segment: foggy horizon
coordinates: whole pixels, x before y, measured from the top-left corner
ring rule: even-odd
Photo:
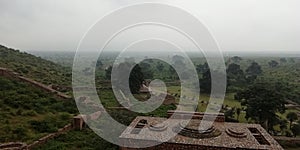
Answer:
[[[300,10],[296,7],[300,5],[300,1],[292,0],[281,1],[279,0],[240,1],[236,0],[220,1],[221,0],[203,1],[194,0],[188,2],[164,0],[160,2],[176,6],[189,11],[206,25],[218,43],[221,50],[225,52],[243,52],[298,53],[300,46],[299,40],[300,38],[300,32],[299,28],[300,24]],[[18,1],[0,1],[0,40],[2,45],[28,52],[33,51],[73,51],[75,52],[80,40],[90,27],[107,13],[124,6],[134,4],[140,2],[135,0],[131,1],[126,0],[121,2],[113,0],[93,1],[86,2],[80,1],[56,1],[42,1],[30,0],[25,2],[17,0]],[[159,2],[154,0],[154,1],[145,0],[141,2]]]

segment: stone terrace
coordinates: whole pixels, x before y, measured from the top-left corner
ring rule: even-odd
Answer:
[[[142,142],[146,144],[153,143],[157,143],[155,136],[159,136],[159,132],[161,132],[164,130],[170,130],[167,128],[174,128],[172,130],[177,127],[181,127],[182,130],[177,135],[166,142],[153,147],[143,148],[148,150],[157,149],[215,149],[263,149],[282,150],[283,148],[258,124],[254,124],[234,123],[224,122],[223,119],[218,119],[214,122],[212,127],[206,130],[200,131],[198,127],[200,122],[202,118],[196,119],[193,117],[192,121],[189,122],[186,127],[180,125],[183,120],[179,118],[169,118],[170,121],[177,125],[170,126],[166,125],[164,126],[163,122],[167,120],[167,118],[151,117],[146,117],[138,116],[122,134],[121,133],[120,140],[121,142],[130,143],[140,143]],[[153,124],[160,124],[157,130],[153,130],[150,133],[144,134],[142,129],[149,128],[149,129],[153,128]],[[135,148],[131,148],[121,147],[121,150],[135,150]],[[222,114],[217,117],[223,116]],[[199,113],[195,114],[199,116]]]

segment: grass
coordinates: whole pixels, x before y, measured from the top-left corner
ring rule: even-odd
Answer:
[[[68,149],[77,150],[83,150],[100,149],[98,150],[106,149],[115,150],[119,149],[119,147],[106,141],[97,135],[90,129],[87,128],[81,131],[74,130],[61,135],[58,137],[54,139],[52,139],[43,145],[42,145],[38,147],[34,148],[34,150],[64,150]]]
[[[227,105],[232,108],[234,107],[237,108],[242,108],[240,101],[234,100],[234,94],[236,93],[226,93],[223,104],[224,105],[226,106]],[[199,102],[197,111],[198,110],[200,112],[205,112],[207,107],[207,104],[203,103],[201,103],[201,101],[208,102],[210,98],[210,95],[206,94],[200,94]],[[168,92],[174,94],[180,94],[181,90],[180,91],[180,86],[172,86],[168,87]],[[284,114],[278,113],[277,114],[278,116],[283,119],[286,119],[286,115],[290,112],[298,112],[298,110],[294,109],[287,109]],[[242,111],[238,119],[240,123],[246,123],[248,122],[245,117],[246,115],[247,114],[243,111]],[[234,114],[234,118],[237,118],[237,114]],[[275,126],[275,129],[277,129],[277,127],[279,131],[279,128],[280,127]],[[177,98],[177,101],[179,101],[179,98]]]
[[[298,110],[294,109],[288,109],[284,112],[286,113],[280,114],[282,113],[277,113],[278,116],[283,119],[286,119],[287,114],[291,112],[298,112]]]
[[[112,91],[110,90],[102,90],[101,94],[100,95],[101,100],[105,107],[115,107],[120,106],[118,102],[115,98]],[[234,100],[234,93],[226,93],[223,105],[226,106],[233,108],[233,107],[238,108],[242,108],[240,101]],[[205,112],[207,107],[207,105],[205,102],[208,102],[210,98],[210,95],[206,94],[200,94],[200,95],[197,112]],[[169,93],[179,95],[181,91],[181,87],[179,86],[170,86],[168,87],[167,88]],[[239,117],[235,113],[233,118],[237,119],[238,117],[239,122],[243,123],[247,123],[248,122],[245,117],[246,113],[242,110],[241,113]],[[149,115],[151,115],[164,116],[165,108],[160,108],[160,109],[148,114]],[[290,112],[297,112],[298,110],[293,109],[289,109],[284,113],[283,114],[277,113],[277,116],[278,114],[280,118],[286,119],[286,115]],[[138,99],[145,101],[146,99],[145,100],[146,95],[144,94],[135,94],[137,95],[133,95]],[[183,110],[191,110],[193,109],[186,106],[184,106],[186,107],[181,109]],[[174,97],[176,98],[176,102],[179,102],[180,98],[178,97]],[[275,126],[275,129],[279,131],[279,127]],[[204,103],[200,103],[203,101]],[[159,114],[161,115],[156,115]]]
[[[0,120],[0,143],[5,142],[21,141],[22,142],[30,143],[47,134],[57,131],[57,129],[62,127],[70,122],[70,118],[72,113],[76,112],[75,104],[70,101],[64,101],[56,100],[54,96],[48,93],[27,84],[12,79],[8,79],[0,77]]]
[[[49,115],[52,118],[59,118],[62,113],[58,113],[52,114],[50,111],[49,113],[43,114],[39,114],[32,116],[13,116],[1,121],[0,129],[1,129],[2,136],[0,136],[1,143],[2,142],[21,141],[23,142],[30,143],[36,140],[45,135],[49,134],[49,132],[39,132],[34,129],[30,124],[30,121],[41,121],[49,119]],[[56,129],[60,128],[64,125],[70,122],[70,120],[63,120],[61,125],[55,124],[58,122],[54,122],[55,126],[57,127]],[[21,131],[25,133],[21,133],[12,134],[19,131],[15,129],[21,129],[23,130]],[[54,119],[57,121],[59,120]]]
[[[235,99],[234,101],[234,93],[227,93],[225,96],[224,103],[222,104],[227,105],[230,107],[234,107],[239,108],[237,107],[241,108],[241,106],[240,102],[236,101]],[[200,94],[199,100],[198,111],[202,112],[205,111],[206,107],[206,105],[205,104],[201,104],[201,101],[208,102],[210,98],[210,95],[206,94]],[[174,94],[180,94],[181,90],[180,91],[180,86],[172,86],[168,87],[168,92]],[[179,98],[176,99],[179,101]]]

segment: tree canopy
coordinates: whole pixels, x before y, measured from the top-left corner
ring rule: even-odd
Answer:
[[[231,65],[230,63],[226,71],[227,73],[227,80],[228,86],[232,88],[235,87],[240,87],[244,85],[246,80],[245,81],[245,76],[244,72],[241,68],[240,65],[233,63]]]
[[[271,68],[273,68],[277,67],[279,63],[277,61],[273,60],[269,62],[268,63]]]
[[[139,93],[139,90],[144,80],[144,76],[142,72],[142,70],[139,64],[135,64],[131,71],[129,75],[129,79],[124,76],[123,75],[129,72],[131,68],[131,64],[127,62],[123,62],[125,63],[122,63],[117,66],[116,67],[116,75],[118,76],[113,76],[112,80],[115,80],[117,84],[116,87],[118,89],[122,90],[124,94],[130,92],[134,94]],[[129,82],[129,87],[130,91],[123,91],[129,88],[125,86],[128,86],[126,83],[127,81]]]
[[[289,112],[286,117],[290,122],[290,130],[292,127],[292,125],[294,121],[298,120],[298,115],[294,112]]]
[[[246,74],[250,76],[257,76],[262,74],[262,70],[260,65],[256,62],[254,62],[256,61],[252,62],[250,66],[246,69]]]
[[[276,120],[274,119],[278,118],[277,114],[277,112],[281,113],[285,113],[285,108],[284,104],[285,104],[284,98],[282,92],[282,84],[279,82],[273,82],[261,80],[256,82],[252,85],[251,85],[244,90],[239,91],[235,96],[235,99],[240,100],[242,105],[246,107],[245,112],[246,110],[246,118],[248,119],[250,118],[256,121],[261,124],[267,129],[270,129],[267,127],[273,123],[271,122]]]

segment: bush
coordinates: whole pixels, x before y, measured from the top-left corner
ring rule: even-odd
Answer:
[[[20,126],[16,127],[16,128],[12,130],[12,133],[15,135],[16,139],[19,139],[17,140],[22,139],[27,135],[27,129],[22,126]]]
[[[293,136],[291,132],[289,131],[285,131],[286,138],[287,137],[292,137]]]
[[[29,123],[33,129],[40,133],[51,132],[53,132],[57,131],[58,128],[55,127],[54,123],[49,121],[50,120],[35,121],[37,120],[32,120],[30,121],[29,122]]]
[[[63,113],[59,115],[59,118],[64,121],[69,120],[71,116],[69,116],[71,115],[67,113]]]
[[[18,109],[16,112],[16,115],[21,115],[23,113],[22,109]]]
[[[28,110],[30,111],[26,111],[22,113],[22,116],[36,116],[37,115],[36,111],[32,110]]]
[[[63,104],[61,103],[56,103],[52,105],[51,104],[50,109],[51,109],[55,110],[59,112],[63,112],[65,109]]]

